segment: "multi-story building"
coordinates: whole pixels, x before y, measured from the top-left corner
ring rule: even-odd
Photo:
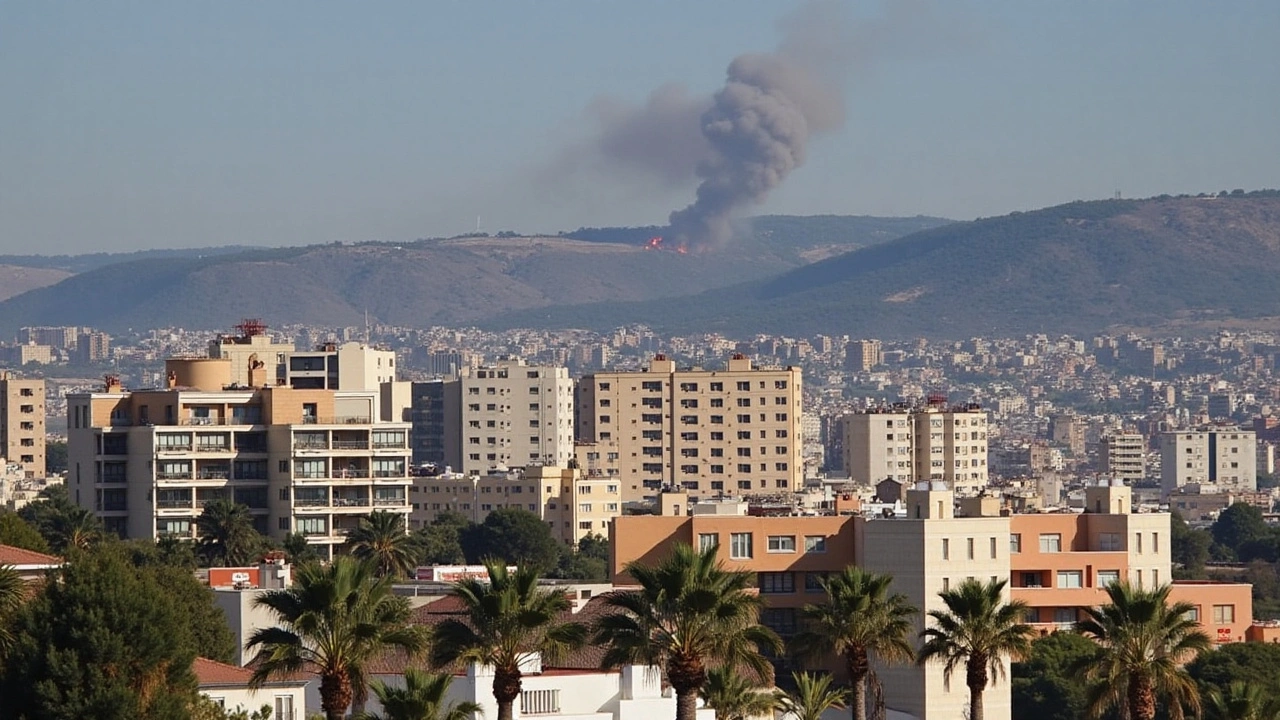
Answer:
[[[414,465],[419,467],[429,464],[442,466],[446,463],[445,440],[446,433],[445,396],[445,383],[439,380],[410,383],[409,419],[412,424],[411,439]]]
[[[754,368],[748,358],[735,354],[723,370],[677,369],[674,362],[659,354],[644,372],[604,372],[582,377],[578,390],[578,439],[586,442],[617,443],[624,501],[653,497],[663,486],[682,486],[697,498],[726,494],[784,493],[801,488],[803,480],[802,449],[802,376],[800,368],[770,369]]]
[[[179,359],[166,362],[168,387],[127,392],[112,378],[103,391],[68,395],[68,489],[74,501],[94,513],[107,529],[127,538],[194,537],[196,519],[207,502],[221,499],[247,505],[259,532],[280,538],[297,531],[328,555],[374,509],[409,514],[409,422],[379,422],[376,392],[297,389],[267,384],[252,371],[245,386],[230,383],[230,359]]]
[[[576,546],[581,539],[589,535],[607,535],[612,519],[621,514],[621,494],[618,479],[600,475],[590,475],[577,468],[531,465],[517,471],[472,475],[452,473],[414,478],[410,493],[412,506],[411,526],[417,528],[429,524],[444,512],[460,513],[475,523],[483,522],[490,512],[503,508],[517,508],[536,513],[547,522],[553,536],[564,543]]]
[[[1142,435],[1127,433],[1111,433],[1103,435],[1099,440],[1097,447],[1099,471],[1105,476],[1130,483],[1135,483],[1145,479],[1145,441]]]
[[[103,362],[110,358],[110,337],[107,333],[87,330],[78,335],[75,344],[75,351],[71,354],[76,363],[87,364]]]
[[[26,477],[42,477],[46,474],[45,461],[45,383],[43,379],[17,378],[4,371],[0,371],[0,456],[12,463],[17,463]]]
[[[1216,489],[1224,491],[1251,491],[1257,489],[1256,465],[1257,461],[1257,447],[1255,431],[1225,426],[1215,426],[1189,430],[1169,431],[1161,434],[1161,492],[1166,496],[1178,488],[1188,485],[1200,486],[1202,492]]]
[[[874,339],[868,340],[858,340],[849,342],[846,347],[846,370],[853,372],[864,372],[869,371],[883,363],[882,348],[881,341]]]
[[[69,350],[77,346],[77,338],[81,328],[74,326],[42,326],[38,327],[21,327],[18,334],[18,343],[23,344],[46,345],[59,350]]]
[[[846,415],[842,424],[844,435],[842,446],[845,471],[853,481],[870,487],[885,479],[908,483],[931,480],[945,482],[959,493],[968,494],[979,492],[988,485],[988,420],[986,412],[976,405],[947,406],[939,401],[920,407],[901,405],[888,410],[877,409]]]
[[[1123,578],[1146,588],[1171,581],[1169,514],[1132,514],[1129,487],[1108,485],[1086,489],[1088,513],[1001,515],[993,503],[992,512],[957,517],[955,496],[942,482],[922,482],[906,492],[906,517],[884,519],[855,516],[752,517],[743,515],[683,514],[684,502],[661,503],[662,516],[622,516],[613,522],[611,568],[615,584],[629,582],[623,567],[632,560],[651,564],[666,556],[675,541],[702,547],[719,545],[719,556],[728,568],[754,573],[766,606],[761,620],[785,638],[799,630],[799,608],[823,598],[819,578],[853,564],[894,577],[893,591],[902,593],[922,612],[915,616],[912,638],[923,628],[927,611],[944,609],[938,594],[967,579],[1006,581],[1005,598],[1027,601],[1031,608],[1028,620],[1043,633],[1075,623],[1082,608],[1104,604],[1106,585]],[[954,677],[946,684],[940,665],[877,667],[888,707],[923,720],[960,717],[967,703],[967,688]],[[1251,588],[1247,584],[1174,582],[1171,597],[1193,603],[1201,627],[1219,643],[1243,641],[1252,619]],[[1010,718],[1009,685],[1004,682],[988,687],[984,700],[987,718]],[[980,509],[988,504],[969,501],[963,507]]]
[[[265,324],[256,319],[246,319],[236,326],[237,335],[220,335],[209,342],[207,355],[213,359],[225,359],[230,361],[230,384],[248,388],[250,366],[260,364],[255,368],[265,371],[254,376],[256,380],[270,384],[276,384],[286,377],[286,356],[294,351],[293,342],[277,342],[267,333]]]
[[[444,383],[444,455],[447,464],[465,474],[482,474],[492,470],[538,465],[568,466],[574,455],[574,403],[573,382],[565,367],[529,366],[521,359],[504,359],[495,365],[472,369],[461,377]]]
[[[1085,425],[1081,418],[1073,414],[1065,413],[1054,415],[1050,417],[1048,429],[1048,438],[1051,442],[1066,446],[1074,455],[1082,455],[1085,450]]]
[[[284,384],[300,389],[358,390],[378,390],[381,385],[395,380],[396,370],[396,357],[393,350],[372,347],[360,342],[348,342],[341,345],[330,343],[323,344],[310,351],[289,351],[286,355]]]

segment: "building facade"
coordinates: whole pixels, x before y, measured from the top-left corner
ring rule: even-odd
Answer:
[[[46,473],[45,463],[46,427],[45,383],[43,379],[14,377],[6,371],[0,371],[0,456],[12,463],[17,463],[26,477],[43,477]]]
[[[230,360],[230,384],[245,387],[250,386],[250,369],[252,364],[259,363],[262,373],[253,378],[263,383],[276,384],[286,377],[286,356],[295,350],[292,342],[278,342],[267,334],[265,325],[256,320],[246,320],[237,326],[238,334],[220,335],[209,342],[207,352],[208,358]]]
[[[68,489],[73,500],[99,518],[106,529],[128,538],[195,537],[196,521],[206,503],[221,499],[247,505],[257,530],[276,539],[300,532],[327,557],[373,509],[409,514],[409,422],[379,422],[376,392],[305,390],[276,386],[238,388],[229,383],[231,360],[187,359],[166,362],[170,385],[163,389],[126,391],[110,380],[103,392],[68,395]]]
[[[574,455],[574,386],[566,368],[553,366],[530,366],[520,359],[506,359],[494,365],[472,369],[460,378],[443,382],[444,460],[453,469],[469,475],[534,465],[568,466]]]
[[[886,479],[909,483],[932,480],[945,482],[958,493],[969,494],[979,492],[988,485],[988,414],[976,405],[951,406],[935,403],[920,407],[899,406],[888,410],[877,409],[846,415],[841,424],[844,436],[841,447],[844,458],[844,470],[854,482],[870,487]]]
[[[1256,463],[1257,459],[1256,432],[1235,427],[1219,426],[1196,429],[1165,432],[1161,434],[1161,489],[1165,496],[1182,487],[1189,485],[1201,486],[1202,492],[1211,488],[1222,491],[1252,491],[1257,489]]]
[[[396,357],[394,351],[369,346],[363,343],[348,342],[341,345],[331,343],[323,344],[310,351],[290,351],[286,355],[284,384],[299,389],[355,390],[366,391],[377,390],[384,383],[395,381]]]
[[[709,497],[725,494],[781,494],[799,489],[803,484],[802,437],[802,375],[799,368],[756,369],[748,358],[736,354],[723,370],[677,369],[674,362],[659,354],[645,371],[597,373],[583,377],[578,388],[578,439],[583,442],[616,443],[624,500],[633,501],[654,497],[662,487],[681,486],[694,496]]]
[[[851,372],[864,372],[869,371],[883,363],[882,348],[881,340],[869,339],[871,340],[857,340],[849,342],[846,347],[846,369]]]
[[[1112,433],[1103,435],[1098,442],[1098,466],[1101,473],[1107,477],[1130,483],[1136,483],[1144,479],[1146,474],[1145,459],[1145,441],[1142,435],[1134,433]]]

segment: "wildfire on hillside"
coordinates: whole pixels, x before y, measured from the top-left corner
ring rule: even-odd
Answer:
[[[673,247],[665,245],[662,236],[655,236],[650,238],[643,247],[647,250],[671,251],[683,255],[689,252],[688,248],[683,244]]]

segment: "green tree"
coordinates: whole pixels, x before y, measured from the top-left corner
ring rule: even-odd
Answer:
[[[77,506],[68,509],[52,517],[51,534],[48,539],[52,549],[56,552],[64,555],[71,552],[87,550],[102,537],[101,525],[89,511]]]
[[[1280,701],[1263,686],[1242,681],[1234,681],[1229,684],[1226,690],[1213,689],[1206,696],[1206,715],[1209,720],[1277,720],[1280,716]]]
[[[405,688],[389,686],[378,680],[373,681],[372,688],[384,711],[380,714],[365,712],[356,716],[356,720],[471,720],[482,712],[480,705],[472,702],[446,703],[445,698],[453,677],[447,674],[430,674],[409,666],[404,672]]]
[[[452,565],[467,562],[460,541],[460,532],[472,523],[460,514],[452,511],[447,511],[438,515],[432,523],[419,529],[410,536],[417,564],[426,565]]]
[[[532,565],[544,572],[553,569],[557,566],[560,554],[560,545],[552,536],[545,522],[537,514],[518,508],[501,508],[490,513],[481,524],[465,527],[460,534],[460,541],[468,563],[482,562],[487,559],[500,559],[509,564]]]
[[[48,542],[52,536],[54,519],[58,515],[64,514],[79,507],[72,501],[66,486],[62,484],[48,486],[39,493],[36,500],[22,507],[18,512],[19,516],[25,521],[37,529]]]
[[[214,701],[209,697],[201,694],[191,712],[190,720],[274,720],[274,711],[270,705],[264,705],[256,711],[252,712],[243,709],[229,710]]]
[[[825,673],[816,675],[804,672],[792,674],[796,690],[785,692],[779,691],[776,696],[778,709],[793,716],[797,720],[820,720],[824,712],[843,703],[847,695],[847,691],[832,686],[832,677]]]
[[[162,586],[148,573],[138,573],[121,554],[108,549],[75,554],[20,612],[15,625],[17,640],[7,658],[0,686],[0,718],[92,718],[105,720],[186,719],[196,699],[196,683],[191,668],[196,653],[186,616]]]
[[[841,572],[819,581],[826,595],[825,603],[805,605],[801,613],[805,624],[791,643],[792,651],[804,661],[817,661],[831,655],[841,657],[851,682],[853,717],[857,720],[867,720],[867,681],[872,672],[870,662],[872,655],[887,663],[912,662],[915,652],[908,640],[914,616],[920,611],[909,603],[905,595],[889,592],[894,578],[889,575],[872,573],[850,565]]]
[[[408,576],[413,572],[415,564],[409,536],[406,532],[404,515],[383,511],[376,511],[361,519],[358,527],[349,536],[351,554],[360,559],[372,562],[379,575],[398,578]]]
[[[5,565],[0,565],[0,663],[14,642],[15,638],[10,628],[12,617],[20,606],[26,591],[25,582],[13,567]]]
[[[668,556],[654,566],[631,562],[624,569],[640,588],[606,594],[604,602],[615,611],[598,620],[593,643],[607,647],[603,662],[607,668],[631,663],[660,666],[677,696],[676,720],[695,720],[697,694],[706,683],[708,666],[714,664],[742,667],[761,677],[771,677],[772,667],[761,651],[780,652],[782,645],[776,634],[758,622],[763,602],[755,591],[753,574],[727,570],[717,559],[718,547],[712,546],[700,552],[683,543],[677,543]]]
[[[0,544],[11,546],[42,553],[50,553],[50,547],[37,528],[28,523],[16,513],[4,511],[0,511]]]
[[[740,672],[736,668],[725,666],[717,666],[708,670],[706,683],[699,694],[707,706],[715,711],[716,720],[747,720],[764,716],[771,717],[776,703],[774,694],[753,681],[748,675]]]
[[[1030,648],[1032,628],[1021,621],[1028,607],[1021,601],[1004,602],[1002,597],[1006,581],[994,580],[984,583],[969,578],[952,589],[938,593],[948,609],[928,612],[934,624],[920,633],[925,642],[918,654],[917,663],[940,662],[944,664],[944,677],[948,678],[963,664],[966,672],[966,684],[970,693],[969,720],[983,720],[983,694],[990,681],[1004,675],[1003,658],[1007,655],[1016,660],[1025,656]]]
[[[1100,651],[1096,643],[1075,632],[1055,632],[1032,641],[1030,652],[1022,660],[1012,665],[1011,697],[1015,717],[1043,720],[1077,720],[1083,716],[1087,705],[1087,697],[1084,686],[1075,675],[1076,668],[1095,659]]]
[[[328,720],[341,720],[353,701],[362,702],[366,696],[368,663],[385,651],[398,648],[412,654],[422,651],[427,643],[424,631],[410,622],[411,614],[407,600],[392,593],[391,578],[377,578],[372,565],[347,557],[338,557],[330,565],[309,564],[296,568],[292,587],[268,591],[259,596],[254,604],[270,611],[280,625],[256,630],[247,646],[258,649],[252,685],[258,687],[273,677],[287,676],[312,666],[320,677],[321,705]]]
[[[492,666],[494,674],[493,692],[498,708],[498,720],[511,720],[514,701],[520,696],[522,681],[520,662],[522,655],[537,651],[546,663],[554,663],[586,640],[587,628],[579,623],[560,619],[570,610],[569,602],[561,590],[539,588],[539,574],[533,566],[522,566],[510,574],[503,561],[489,560],[484,563],[488,573],[488,582],[473,578],[465,579],[453,585],[449,594],[462,602],[464,619],[449,618],[437,625],[433,633],[431,655],[433,664],[439,668],[459,661]]]
[[[1171,514],[1171,560],[1176,567],[1174,572],[1186,579],[1201,579],[1205,577],[1205,566],[1208,561],[1214,537],[1207,531],[1190,528],[1176,511]]]
[[[1214,540],[1223,546],[1239,553],[1240,548],[1250,541],[1265,539],[1271,535],[1259,509],[1245,503],[1235,503],[1222,511],[1211,530]]]
[[[55,475],[67,472],[68,468],[67,441],[47,441],[45,448],[46,459],[45,462],[45,467],[47,475]]]
[[[1155,720],[1158,701],[1163,699],[1170,716],[1179,720],[1187,707],[1200,715],[1200,700],[1196,685],[1184,666],[1212,644],[1210,640],[1189,617],[1195,606],[1185,602],[1169,603],[1169,586],[1143,590],[1124,581],[1107,586],[1106,591],[1110,602],[1098,608],[1085,608],[1087,618],[1078,624],[1079,631],[1098,642],[1102,649],[1100,657],[1082,668],[1083,675],[1095,684],[1090,690],[1089,715],[1100,718],[1107,709],[1118,707],[1129,720]]]
[[[253,522],[248,506],[223,499],[216,499],[206,504],[197,520],[199,551],[210,566],[241,567],[253,562],[263,546],[261,535],[254,529]]]
[[[1187,667],[1188,674],[1194,679],[1202,693],[1214,690],[1226,691],[1232,681],[1244,681],[1262,686],[1274,695],[1280,696],[1280,675],[1275,670],[1280,667],[1280,644],[1247,642],[1224,644],[1215,649],[1199,654]]]
[[[214,591],[200,582],[188,568],[178,565],[161,564],[138,570],[150,574],[177,606],[189,628],[192,644],[199,656],[227,663],[234,662],[238,648],[236,637],[228,626],[225,614],[216,604]]]
[[[283,548],[292,564],[299,565],[320,561],[320,556],[315,547],[308,542],[306,536],[300,532],[289,533],[283,542]]]
[[[609,546],[608,541],[599,535],[587,535],[580,540],[577,550],[567,547],[562,547],[559,562],[555,572],[555,577],[565,579],[603,581],[608,580]]]

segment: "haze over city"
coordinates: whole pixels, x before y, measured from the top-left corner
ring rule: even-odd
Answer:
[[[1280,64],[1280,5],[1270,2],[1189,3],[851,2],[847,3],[553,2],[385,3],[374,8],[336,3],[241,3],[212,6],[160,3],[10,3],[0,7],[0,139],[0,253],[58,253],[235,244],[276,245],[449,236],[479,229],[552,232],[584,226],[660,224],[693,201],[699,178],[688,158],[672,167],[663,160],[698,131],[691,123],[725,84],[726,68],[743,53],[776,53],[795,60],[795,47],[839,50],[815,61],[824,84],[822,118],[806,110],[808,143],[771,186],[734,206],[733,213],[932,215],[965,220],[1081,199],[1275,187],[1280,140],[1273,130],[1280,102],[1271,85]],[[671,134],[655,118],[681,121]]]

